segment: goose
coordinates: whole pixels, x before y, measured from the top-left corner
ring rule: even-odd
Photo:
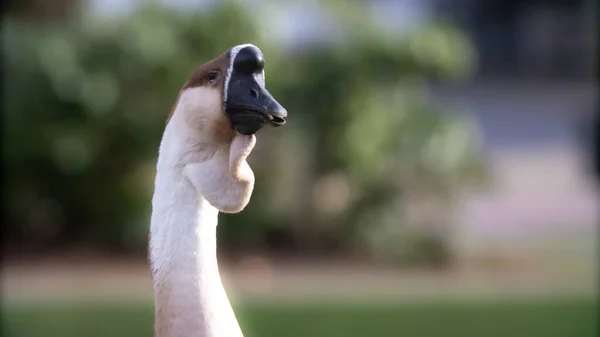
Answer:
[[[155,316],[154,337],[238,337],[243,335],[221,280],[217,260],[217,213],[238,213],[248,205],[254,186],[254,174],[246,160],[256,144],[255,133],[265,125],[282,126],[288,113],[273,97],[265,87],[264,58],[260,49],[252,44],[234,46],[216,58],[197,67],[183,86],[167,120],[159,148],[152,206],[148,251],[154,295]]]

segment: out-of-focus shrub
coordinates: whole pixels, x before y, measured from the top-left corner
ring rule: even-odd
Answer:
[[[133,248],[142,248],[147,234],[154,166],[158,146],[166,118],[184,81],[200,62],[214,57],[234,45],[249,41],[260,44],[253,21],[240,7],[225,4],[205,13],[176,11],[152,5],[143,5],[130,16],[122,18],[104,18],[86,17],[62,24],[37,25],[7,19],[3,36],[5,59],[3,133],[6,205],[7,240],[17,245],[21,242],[56,245],[63,242]]]
[[[454,204],[462,188],[484,178],[476,129],[456,107],[435,105],[428,95],[427,80],[459,81],[469,74],[474,59],[467,40],[452,26],[442,22],[434,22],[419,28],[404,38],[390,38],[363,12],[353,12],[349,4],[338,11],[335,2],[331,2],[332,15],[340,20],[339,42],[301,53],[290,60],[278,63],[269,81],[271,89],[290,111],[290,122],[285,131],[280,131],[276,154],[270,151],[270,162],[264,166],[270,169],[258,180],[262,185],[277,182],[280,186],[253,200],[258,210],[268,210],[279,217],[280,228],[270,225],[294,244],[310,251],[323,253],[347,249],[365,250],[377,258],[402,263],[427,263],[435,266],[444,265],[451,261]],[[230,218],[242,226],[244,216]]]
[[[440,22],[426,25],[402,39],[388,37],[367,15],[350,6],[329,4],[330,14],[339,19],[340,41],[285,55],[258,34],[258,19],[228,2],[203,12],[181,12],[154,6],[143,6],[128,17],[105,20],[91,17],[61,26],[30,27],[13,20],[6,25],[3,42],[6,56],[4,138],[8,235],[7,239],[15,243],[75,243],[136,249],[143,247],[147,234],[156,152],[167,115],[176,98],[178,90],[195,66],[237,44],[250,42],[261,46],[267,59],[267,86],[290,113],[289,122],[284,128],[259,132],[259,145],[250,160],[258,180],[249,208],[240,214],[223,216],[219,232],[226,247],[239,245],[319,253],[360,249],[378,257],[398,261],[428,261],[439,264],[449,260],[452,200],[459,188],[480,172],[477,141],[468,120],[448,107],[435,106],[427,95],[425,79],[454,80],[467,75],[473,58],[467,41],[451,26]],[[433,210],[419,211],[425,205],[434,205]]]

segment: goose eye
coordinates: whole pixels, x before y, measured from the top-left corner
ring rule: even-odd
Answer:
[[[219,74],[219,72],[217,71],[212,71],[208,73],[207,78],[209,82],[209,83],[214,84],[218,78]]]

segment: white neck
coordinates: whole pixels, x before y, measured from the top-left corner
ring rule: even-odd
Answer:
[[[186,157],[190,143],[198,143],[181,135],[181,121],[174,118],[166,128],[160,149],[153,201],[153,210],[151,222],[150,257],[155,295],[155,337],[241,337],[242,333],[223,287],[218,269],[216,249],[216,237],[218,210],[212,205],[222,208],[199,193],[199,189],[186,170],[186,163],[181,160]],[[208,172],[223,170],[225,179],[219,181],[228,187],[230,152],[233,145],[227,144],[211,150],[197,167]],[[213,175],[203,179],[212,179]]]

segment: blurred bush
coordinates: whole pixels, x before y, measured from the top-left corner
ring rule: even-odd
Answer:
[[[4,118],[5,188],[7,204],[5,208],[6,240],[12,246],[47,248],[78,245],[143,251],[147,235],[156,153],[166,117],[177,96],[178,90],[195,66],[237,44],[249,42],[261,46],[267,59],[267,87],[290,112],[290,123],[278,131],[259,132],[259,146],[251,159],[258,181],[252,202],[242,214],[223,216],[220,233],[225,246],[321,254],[356,250],[396,261],[444,264],[449,260],[454,197],[466,183],[477,181],[482,172],[478,141],[468,120],[451,107],[436,106],[427,95],[426,79],[457,80],[469,74],[473,57],[469,44],[461,34],[447,23],[430,23],[402,39],[390,37],[358,7],[326,1],[324,9],[338,19],[340,38],[337,42],[282,54],[260,31],[258,19],[233,2],[223,2],[204,12],[184,12],[153,5],[142,5],[127,18],[103,18],[86,15],[62,24],[33,25],[14,18],[6,21],[3,39],[5,54]]]
[[[182,13],[151,5],[144,5],[127,18],[105,18],[85,17],[61,24],[34,25],[31,21],[6,20],[3,41],[6,64],[3,125],[7,203],[8,241],[55,245],[65,243],[95,244],[138,249],[145,244],[151,190],[155,157],[167,114],[174,103],[179,89],[191,71],[200,61],[211,58],[235,44],[257,39],[253,22],[238,6],[222,5],[207,13]],[[226,27],[215,34],[215,27]]]

